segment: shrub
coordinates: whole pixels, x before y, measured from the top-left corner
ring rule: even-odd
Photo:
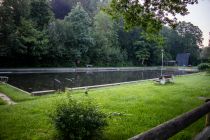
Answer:
[[[59,133],[63,139],[90,139],[92,138],[100,135],[102,131],[101,131],[103,127],[107,125],[106,119],[106,115],[98,109],[98,107],[89,100],[85,100],[80,102],[75,100],[71,98],[70,98],[66,101],[62,101],[63,103],[58,104],[52,116],[51,115],[54,124]]]
[[[210,64],[206,63],[202,63],[198,65],[198,69],[201,70],[206,70],[210,68]]]

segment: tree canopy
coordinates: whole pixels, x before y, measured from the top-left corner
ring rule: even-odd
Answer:
[[[146,0],[138,1],[120,0],[118,1],[114,0],[109,3],[109,0],[78,0],[78,2],[74,0],[4,0],[0,6],[0,62],[2,67],[24,67],[29,66],[33,67],[50,66],[84,66],[87,64],[91,64],[95,66],[129,66],[152,65],[160,65],[161,61],[161,49],[164,49],[164,60],[175,60],[178,53],[191,53],[191,64],[195,65],[200,62],[200,54],[201,50],[199,48],[202,44],[202,33],[200,29],[191,23],[185,22],[178,23],[176,28],[172,28],[163,24],[174,26],[176,23],[175,19],[170,20],[166,19],[178,13],[183,15],[187,14],[186,5],[196,3],[198,1],[172,1]],[[99,10],[103,7],[107,10]],[[131,30],[123,30],[126,28]],[[119,18],[116,21],[115,17]]]
[[[125,28],[128,29],[135,27],[139,27],[148,33],[155,33],[159,32],[162,27],[163,24],[173,27],[177,24],[177,20],[175,16],[177,14],[185,15],[189,13],[188,12],[187,5],[191,5],[199,2],[196,0],[131,0],[112,0],[109,6],[107,7],[105,11],[115,18],[123,18],[125,23]]]

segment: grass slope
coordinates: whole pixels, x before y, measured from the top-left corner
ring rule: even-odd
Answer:
[[[15,88],[14,88],[11,86],[7,84],[0,84],[0,92],[1,92],[11,98],[13,101],[17,102],[33,99],[35,99],[35,97],[28,95],[28,94],[21,91]]]
[[[117,112],[127,114],[124,116],[114,116],[110,119],[108,119],[109,125],[104,132],[104,137],[99,139],[127,139],[135,135],[145,131],[194,108],[204,103],[198,99],[199,96],[210,97],[210,77],[203,73],[189,76],[177,77],[175,84],[161,85],[156,85],[152,82],[147,82],[103,88],[90,90],[88,96],[85,96],[84,93],[72,94],[73,98],[81,99],[82,98],[91,98],[100,105],[103,110],[108,113]],[[66,94],[57,94],[53,95],[43,96],[34,100],[30,100],[26,102],[20,102],[16,105],[10,106],[8,105],[0,106],[0,139],[4,140],[5,139],[54,139],[56,135],[56,132],[50,121],[48,116],[53,109],[55,102],[59,102],[66,98]],[[179,139],[186,140],[190,139],[203,129],[204,123],[204,119],[202,119],[170,139],[177,140]]]

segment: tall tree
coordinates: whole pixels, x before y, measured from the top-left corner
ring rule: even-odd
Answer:
[[[48,46],[48,38],[44,31],[42,30],[44,26],[44,25],[48,25],[47,20],[42,21],[42,23],[44,24],[38,24],[39,20],[33,20],[36,18],[41,20],[45,18],[47,14],[47,13],[44,14],[42,10],[38,7],[42,8],[42,4],[38,6],[39,5],[34,6],[33,4],[37,2],[43,2],[46,0],[40,1],[42,0],[33,1],[32,4],[30,0],[5,0],[0,7],[0,21],[1,25],[0,28],[1,38],[3,38],[0,42],[0,52],[1,51],[6,49],[1,49],[2,48],[7,48],[6,56],[7,58],[5,61],[6,63],[8,58],[12,58],[11,59],[18,64],[18,63],[23,60],[24,60],[29,63],[25,65],[32,64],[36,61],[41,59],[41,55],[46,54],[45,49],[45,47]],[[35,8],[38,8],[36,12]]]
[[[127,61],[130,61],[128,62],[134,64],[136,63],[135,50],[134,42],[138,40],[140,35],[140,30],[136,28],[133,29],[129,31],[125,31],[123,27],[124,26],[123,21],[124,20],[120,20],[118,33],[119,39],[120,48],[123,50],[125,50],[127,53]]]
[[[46,53],[45,46],[46,46],[48,42],[48,38],[45,35],[45,34],[40,31],[36,30],[33,24],[33,23],[28,20],[25,20],[24,17],[21,21],[20,26],[18,26],[17,31],[13,34],[14,38],[12,38],[11,43],[11,44],[13,47],[13,53],[22,57],[25,56],[29,59],[32,57],[40,57],[36,59],[40,59],[41,55]]]
[[[94,37],[96,42],[96,46],[94,49],[94,57],[97,57],[96,61],[98,61],[98,63],[101,63],[105,65],[111,65],[119,63],[123,61],[123,55],[119,47],[118,34],[117,35],[116,23],[114,23],[109,15],[108,15],[101,11],[94,17]]]
[[[202,46],[202,42],[203,40],[202,35],[202,31],[198,28],[200,27],[196,26],[189,22],[182,22],[177,26],[176,30],[180,36],[181,35],[183,37],[188,38],[188,37],[190,38],[192,42],[191,43],[197,46],[197,47]]]
[[[63,19],[65,20],[59,21],[59,20],[53,24],[50,25],[50,33],[53,33],[49,36],[55,36],[52,38],[56,39],[51,41],[58,46],[61,46],[58,48],[57,46],[57,49],[62,48],[63,50],[61,55],[66,59],[67,63],[71,63],[71,64],[75,63],[77,65],[83,65],[89,63],[89,56],[88,51],[91,46],[93,46],[93,39],[91,35],[91,20],[88,14],[83,8],[80,3],[77,3],[77,4],[68,15]]]
[[[177,26],[176,30],[181,37],[182,41],[181,47],[183,48],[182,52],[186,52],[190,53],[191,57],[190,58],[191,64],[195,64],[199,62],[198,61],[200,54],[199,48],[202,44],[203,39],[202,36],[202,32],[198,27],[193,25],[192,23],[188,22],[182,22]]]
[[[44,29],[44,27],[48,26],[49,23],[52,18],[53,15],[51,9],[50,5],[48,1],[49,0],[33,0],[31,3],[30,17],[39,29],[42,30]]]
[[[171,59],[175,60],[178,53],[182,53],[183,51],[182,41],[182,37],[179,35],[177,31],[169,27],[164,26],[160,32],[160,33],[163,37],[164,38],[164,42],[163,47],[165,55],[166,54],[171,55]]]
[[[69,40],[67,44],[70,44],[69,49],[72,49],[70,50],[76,53],[74,53],[74,57],[76,60],[78,65],[82,59],[84,62],[82,63],[88,63],[87,54],[88,50],[93,44],[93,39],[91,36],[91,20],[88,14],[83,8],[81,4],[81,3],[78,2],[77,4],[72,10],[69,14],[69,15],[65,17],[64,22],[70,22],[73,34],[73,39]],[[81,58],[86,58],[87,60],[83,59]]]
[[[30,1],[28,0],[4,0],[0,6],[0,31],[2,35],[6,38],[9,34],[13,33],[14,31],[20,23],[21,21],[21,17],[25,17],[24,18],[28,17],[30,10]]]
[[[14,38],[12,38],[17,30],[18,27],[21,23],[21,18],[26,18],[29,16],[30,10],[30,1],[28,0],[4,0],[0,6],[0,32],[1,36],[0,43],[0,51],[6,51],[5,50],[7,51],[2,54],[7,54],[5,55],[9,56],[13,56],[11,54],[11,48],[14,46],[10,46],[11,42]],[[1,54],[3,53],[0,52]]]

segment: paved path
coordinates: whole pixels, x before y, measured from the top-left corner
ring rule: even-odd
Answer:
[[[12,105],[17,104],[9,98],[9,97],[2,93],[0,93],[0,98],[2,98],[7,104]]]

